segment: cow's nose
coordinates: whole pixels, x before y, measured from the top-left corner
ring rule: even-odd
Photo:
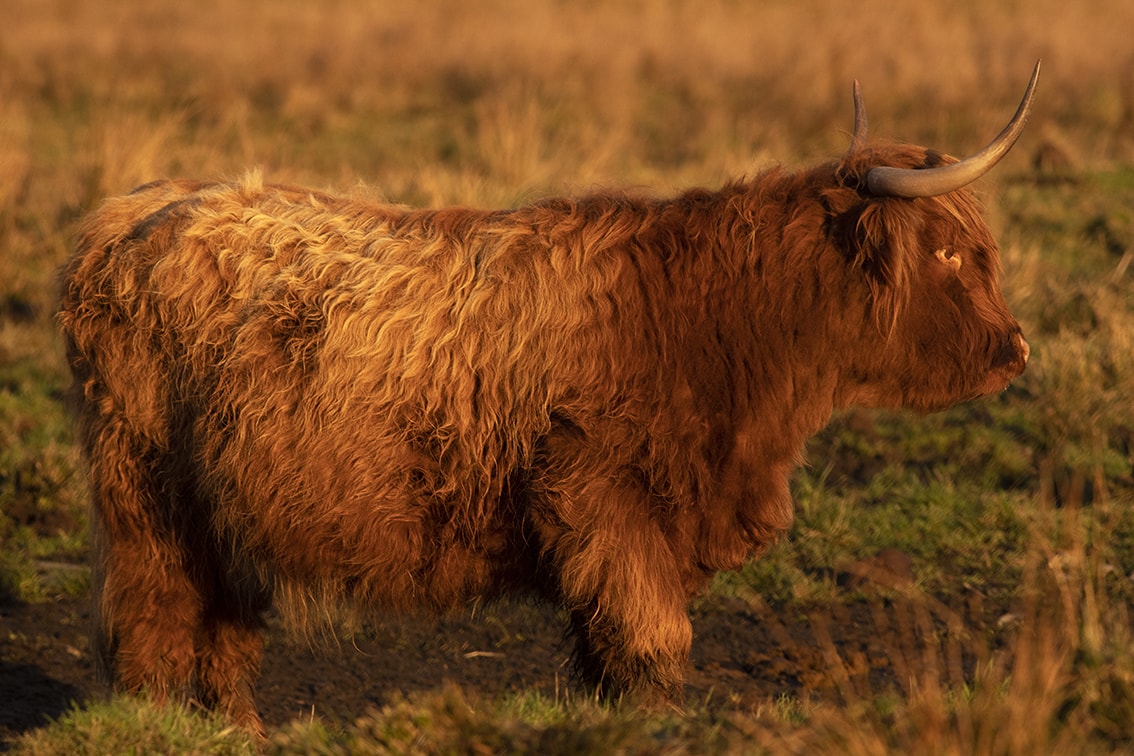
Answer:
[[[1026,363],[1031,350],[1018,328],[1014,333],[1007,335],[999,342],[999,346],[994,353],[992,361],[992,368],[998,368],[1014,365],[1022,369]]]

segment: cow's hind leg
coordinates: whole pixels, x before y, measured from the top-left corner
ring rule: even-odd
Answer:
[[[221,585],[211,593],[211,601],[205,608],[200,634],[197,639],[197,687],[200,702],[209,708],[220,712],[229,720],[259,734],[263,734],[262,724],[256,709],[254,690],[259,676],[264,647],[263,634],[265,626],[261,615],[269,603],[268,595],[251,581],[246,586]]]
[[[198,630],[202,603],[200,592],[187,569],[187,553],[170,521],[169,503],[162,504],[164,495],[151,473],[153,466],[144,447],[130,431],[126,423],[107,422],[92,436],[90,449],[92,510],[91,522],[95,548],[93,571],[94,624],[93,643],[102,676],[119,691],[147,692],[160,701],[188,695],[193,687],[195,660],[195,636]]]
[[[94,589],[95,611],[94,646],[102,677],[120,692],[145,692],[159,702],[170,700],[200,703],[257,732],[262,730],[252,694],[263,650],[261,613],[267,601],[260,589],[238,590],[228,585],[219,550],[208,532],[207,508],[185,493],[187,486],[170,482],[173,465],[128,431],[128,423],[103,423],[91,437],[92,526],[95,532]]]

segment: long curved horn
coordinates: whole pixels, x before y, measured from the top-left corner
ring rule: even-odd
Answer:
[[[980,177],[998,163],[1015,143],[1022,131],[1030,112],[1040,69],[1040,61],[1037,61],[1023,97],[1012,119],[996,138],[978,153],[958,163],[927,169],[907,169],[885,166],[875,167],[867,174],[867,186],[872,193],[879,196],[893,196],[910,198],[938,196],[959,189]]]

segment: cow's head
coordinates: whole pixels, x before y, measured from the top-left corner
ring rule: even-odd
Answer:
[[[1039,70],[1038,62],[1016,115],[996,139],[976,155],[960,161],[925,148],[905,145],[867,144],[865,112],[855,83],[855,131],[850,150],[838,167],[839,186],[824,195],[837,246],[846,251],[856,272],[865,277],[870,310],[844,385],[845,404],[908,407],[921,410],[935,410],[963,400],[1000,391],[1024,370],[1030,350],[999,289],[999,251],[968,185],[991,168],[1004,156],[1019,136],[1030,109]]]

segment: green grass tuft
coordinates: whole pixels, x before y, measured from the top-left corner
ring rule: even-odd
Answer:
[[[103,756],[109,754],[175,754],[219,756],[251,755],[257,753],[256,743],[248,733],[225,723],[216,717],[210,717],[175,706],[157,706],[142,698],[122,697],[106,703],[74,708],[48,727],[28,733],[16,740],[11,752],[23,756],[91,755]]]

